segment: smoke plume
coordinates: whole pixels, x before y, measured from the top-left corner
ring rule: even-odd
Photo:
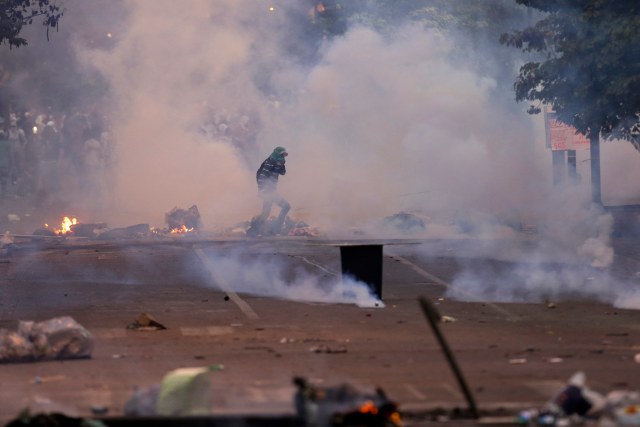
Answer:
[[[611,216],[589,207],[589,194],[583,187],[559,186],[552,189],[550,152],[544,147],[544,127],[540,117],[526,115],[525,106],[513,102],[512,80],[506,81],[504,66],[486,67],[496,52],[470,49],[474,44],[453,34],[415,24],[397,25],[397,29],[383,34],[364,24],[350,25],[340,37],[328,39],[318,48],[309,45],[310,54],[304,55],[306,7],[296,0],[268,3],[252,0],[191,0],[187,3],[158,0],[151,2],[90,2],[92,7],[69,1],[69,21],[76,6],[110,36],[108,44],[77,44],[78,58],[87,68],[99,73],[108,84],[107,113],[117,156],[112,182],[95,214],[118,226],[143,222],[162,225],[164,214],[175,206],[198,206],[205,228],[216,230],[249,220],[260,211],[254,172],[276,145],[288,148],[287,174],[280,179],[279,190],[292,206],[291,215],[338,237],[351,236],[354,228],[376,238],[390,231],[379,227],[382,218],[401,211],[419,212],[427,227],[418,237],[451,237],[512,238],[528,223],[536,225],[541,238],[540,253],[553,251],[593,267],[607,267],[615,260],[610,244]],[[495,283],[495,293],[474,275],[462,274],[453,287],[485,298],[512,299],[549,292],[550,277],[527,263]],[[213,134],[202,127],[207,119],[235,114],[256,133],[242,148],[230,144],[219,126]],[[554,275],[572,292],[598,293],[597,289],[564,273]],[[515,277],[526,284],[515,295],[505,294],[503,285]],[[230,260],[218,260],[232,276],[240,273]],[[251,283],[247,277],[237,283]]]

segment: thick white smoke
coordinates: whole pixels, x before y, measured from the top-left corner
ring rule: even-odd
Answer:
[[[258,138],[258,156],[266,157],[274,146],[283,145],[289,150],[288,173],[281,181],[281,190],[294,206],[292,212],[321,227],[348,227],[411,207],[442,210],[473,209],[497,212],[524,206],[538,197],[543,176],[533,154],[535,139],[526,114],[499,105],[493,95],[499,82],[478,75],[467,65],[449,60],[456,48],[455,41],[416,27],[405,28],[392,38],[385,38],[368,28],[355,28],[326,48],[318,64],[310,68],[294,67],[278,46],[281,37],[277,11],[273,13],[251,1],[226,2],[190,1],[188,8],[177,8],[172,1],[156,1],[152,5],[128,3],[130,25],[115,37],[119,40],[113,50],[84,53],[85,59],[103,72],[111,85],[115,100],[112,125],[120,153],[113,212],[108,216],[123,221],[159,222],[171,206],[198,204],[206,225],[227,225],[251,218],[259,209],[253,175],[258,163],[247,166],[229,144],[207,142],[195,131],[204,101],[218,108],[246,108],[261,113],[262,130]],[[274,93],[284,94],[278,110],[266,109],[268,95],[255,86],[261,66],[270,69]]]
[[[261,258],[254,257],[250,260],[245,259],[241,251],[227,251],[226,253],[209,256],[202,252],[197,252],[203,265],[221,290],[293,300],[309,302],[354,304],[360,307],[379,308],[384,307],[384,303],[372,293],[367,285],[348,276],[341,277],[339,274],[331,273],[329,277],[322,278],[317,275],[299,269],[294,272],[293,277],[287,276],[286,266],[274,260],[273,257]]]
[[[541,250],[552,248],[597,267],[609,266],[614,259],[610,245],[611,217],[588,208],[589,192],[561,187],[551,190],[550,152],[545,149],[542,118],[527,116],[522,105],[505,101],[504,92],[512,99],[512,83],[476,72],[472,54],[465,59],[454,37],[415,26],[400,27],[394,34],[384,36],[365,26],[355,26],[323,47],[317,63],[302,65],[292,60],[284,45],[289,27],[284,14],[269,10],[268,4],[251,0],[224,1],[190,0],[186,5],[167,0],[123,3],[128,12],[127,23],[116,35],[113,49],[81,52],[82,59],[101,71],[110,84],[113,101],[111,125],[119,152],[111,208],[102,212],[109,222],[162,224],[164,213],[173,207],[197,204],[207,228],[225,227],[252,218],[261,208],[253,178],[260,161],[278,144],[288,148],[287,174],[280,180],[280,192],[292,203],[291,215],[338,236],[355,227],[363,227],[404,209],[425,212],[434,219],[427,231],[437,235],[466,232],[461,223],[483,236],[508,236],[524,222],[537,224],[542,237]],[[243,156],[227,142],[208,139],[197,131],[204,109],[251,111],[259,116],[261,125],[254,150]],[[524,290],[542,289],[551,281],[524,266],[528,278]],[[465,275],[457,283],[481,293],[485,285],[472,286]],[[570,290],[584,289],[581,282],[565,277]]]

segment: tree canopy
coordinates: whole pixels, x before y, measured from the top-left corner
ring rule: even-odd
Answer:
[[[36,19],[40,19],[47,30],[47,38],[49,28],[57,28],[58,22],[63,15],[63,11],[59,5],[53,0],[0,0],[0,44],[6,43],[11,47],[19,47],[27,44],[27,40],[20,36],[23,26],[32,24]]]
[[[528,28],[501,35],[500,42],[537,56],[532,61],[525,63],[520,69],[514,86],[517,101],[533,101],[529,113],[540,113],[541,104],[552,105],[559,120],[573,126],[586,136],[633,140],[638,130],[640,114],[640,12],[640,3],[636,0],[515,0],[519,4],[524,5],[544,13],[543,18]]]

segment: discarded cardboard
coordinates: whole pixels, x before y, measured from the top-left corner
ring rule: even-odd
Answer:
[[[157,321],[150,315],[146,313],[141,313],[136,319],[135,321],[127,325],[127,329],[147,331],[154,330],[164,330],[168,328]]]

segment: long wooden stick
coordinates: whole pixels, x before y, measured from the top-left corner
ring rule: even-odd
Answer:
[[[421,296],[419,300],[422,310],[430,325],[442,349],[446,359],[450,366],[463,393],[469,406],[469,409],[473,417],[477,419],[479,416],[475,401],[470,390],[467,385],[465,380],[453,354],[448,345],[439,327],[439,323],[441,320],[441,315],[431,301]]]

